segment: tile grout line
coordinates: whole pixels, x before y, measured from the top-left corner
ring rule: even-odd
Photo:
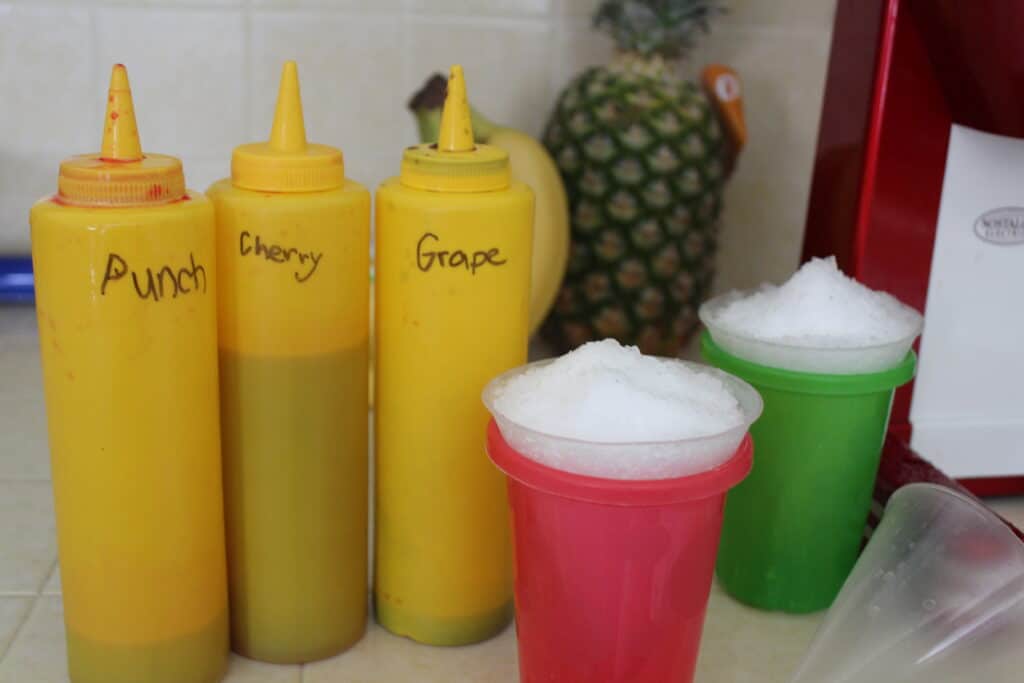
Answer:
[[[411,11],[402,8],[392,9],[388,8],[367,10],[327,4],[321,6],[313,5],[274,6],[253,4],[254,0],[246,0],[245,4],[241,4],[238,8],[246,7],[255,13],[263,15],[288,15],[292,16],[313,15],[327,15],[349,19],[368,18],[397,20],[410,15]]]
[[[90,71],[91,89],[97,94],[105,92],[107,87],[104,81],[103,69],[100,65],[99,22],[98,13],[101,9],[90,4],[87,8],[88,24],[89,57],[91,62]],[[96,121],[98,131],[102,125],[103,118]],[[40,347],[40,364],[41,366],[42,351]],[[86,149],[91,149],[93,145],[89,145]]]
[[[245,0],[240,8],[242,24],[242,72],[241,76],[243,85],[242,94],[242,109],[245,113],[244,127],[247,138],[254,127],[253,114],[251,105],[253,100],[252,93],[252,59],[253,55],[252,40],[253,9],[251,0]]]
[[[214,12],[235,9],[237,5],[227,4],[223,5],[217,4],[213,5],[199,0],[194,0],[182,4],[171,2],[165,2],[157,1],[144,3],[126,2],[122,0],[91,0],[89,4],[91,8],[105,9],[154,10],[172,10],[176,9],[209,11]],[[65,0],[14,0],[5,4],[10,7],[27,7],[33,9],[61,9],[69,7],[82,6],[78,3],[70,3]]]
[[[36,592],[36,596],[42,596],[45,589],[50,579],[53,575],[59,563],[59,558],[55,558],[52,563],[49,569],[38,588]]]
[[[550,27],[550,17],[543,14],[512,14],[482,13],[475,14],[463,13],[455,13],[447,14],[421,11],[405,11],[405,17],[413,22],[430,25],[439,26],[498,28],[510,27],[533,28],[533,29]]]
[[[566,17],[558,13],[553,4],[552,11],[556,12],[550,19],[552,27],[552,32],[548,47],[549,51],[549,62],[547,72],[547,98],[552,109],[556,107],[561,93],[560,88],[567,86],[568,82],[561,63],[562,51],[568,40],[570,25]],[[575,75],[568,75],[570,79]],[[540,135],[543,136],[543,129]]]
[[[731,32],[737,34],[749,34],[776,39],[785,38],[809,39],[830,36],[832,32],[832,26],[794,26],[790,27],[773,24],[756,23],[745,20],[743,21],[720,21],[712,30],[712,36],[726,32]]]
[[[4,661],[20,634],[30,618],[37,604],[39,596],[35,595],[31,600],[22,618],[13,632],[6,646],[0,652],[0,664]]]

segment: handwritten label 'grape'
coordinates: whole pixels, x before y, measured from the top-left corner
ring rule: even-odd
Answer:
[[[507,259],[501,259],[500,248],[493,248],[468,252],[458,249],[452,250],[435,248],[439,245],[440,239],[436,234],[427,232],[419,240],[417,244],[417,268],[423,272],[429,272],[434,266],[444,269],[464,269],[474,276],[479,269],[488,266],[499,267],[507,263]]]

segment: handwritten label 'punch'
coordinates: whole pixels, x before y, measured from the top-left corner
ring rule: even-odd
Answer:
[[[100,292],[102,296],[106,296],[108,285],[121,279],[130,273],[130,278],[137,296],[142,299],[151,299],[158,302],[169,295],[173,298],[195,292],[205,293],[207,288],[206,269],[201,265],[196,263],[194,254],[189,254],[190,266],[175,268],[169,265],[163,265],[155,270],[151,267],[145,268],[143,282],[140,282],[139,271],[131,270],[126,259],[119,254],[111,252],[108,257]]]

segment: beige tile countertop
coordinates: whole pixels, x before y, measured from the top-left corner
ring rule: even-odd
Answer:
[[[61,599],[37,339],[32,308],[0,308],[0,683],[67,683]],[[226,683],[515,683],[518,679],[514,629],[510,628],[496,638],[479,645],[457,648],[431,648],[392,636],[371,622],[364,638],[354,648],[334,658],[303,666],[272,666],[233,656]],[[711,593],[696,683],[784,683],[803,654],[821,620],[821,615],[791,616],[758,612],[735,603],[716,586]],[[1024,524],[1024,498],[992,501],[993,507],[1016,523]]]

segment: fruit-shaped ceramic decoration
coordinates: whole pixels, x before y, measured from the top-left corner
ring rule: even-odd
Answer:
[[[706,67],[700,84],[679,77],[675,62],[692,44],[697,33],[707,31],[709,19],[723,10],[717,0],[603,0],[594,16],[594,27],[608,31],[618,43],[618,52],[609,65],[589,68],[572,80],[560,97],[544,134],[544,143],[556,161],[567,189],[570,205],[572,243],[567,274],[553,310],[542,329],[545,337],[560,353],[593,339],[612,337],[652,354],[676,355],[698,325],[697,308],[710,293],[723,188],[746,137],[737,74],[723,66]]]

